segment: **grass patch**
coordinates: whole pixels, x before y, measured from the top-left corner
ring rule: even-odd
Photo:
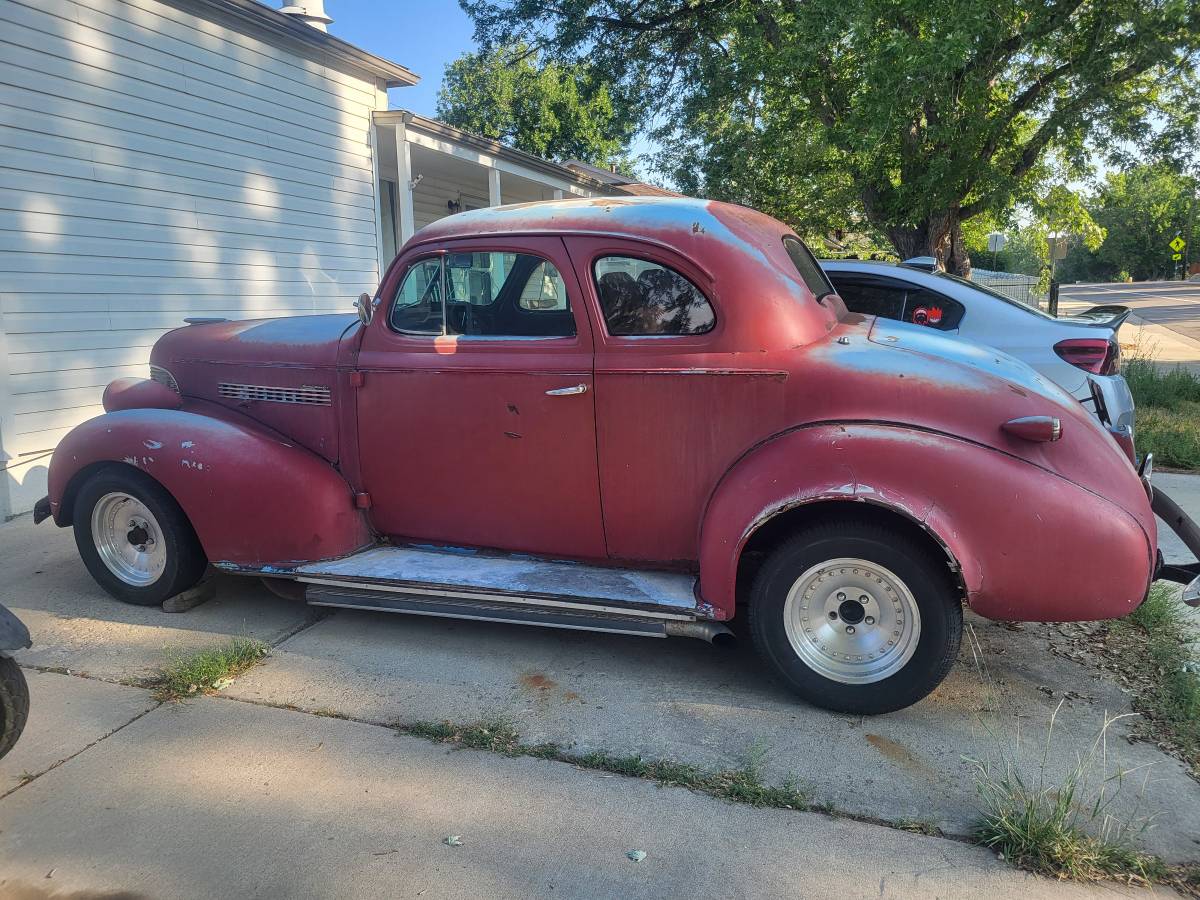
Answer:
[[[663,759],[646,759],[639,755],[618,755],[603,751],[577,753],[551,743],[525,744],[511,725],[501,720],[463,725],[446,722],[422,722],[396,726],[401,733],[468,748],[496,752],[515,757],[524,756],[563,762],[582,768],[652,781],[663,786],[679,786],[725,800],[754,806],[803,810],[811,809],[807,796],[791,779],[778,786],[765,783],[762,776],[763,748],[756,746],[749,751],[745,765],[738,769],[709,771],[693,765]]]
[[[1110,879],[1149,885],[1173,880],[1172,870],[1159,858],[1136,849],[1132,842],[1152,825],[1149,817],[1138,817],[1136,809],[1122,820],[1111,812],[1114,801],[1134,771],[1110,770],[1106,750],[1107,731],[1118,718],[1107,718],[1090,748],[1078,756],[1076,765],[1060,780],[1051,783],[1047,776],[1054,726],[1052,715],[1036,778],[1024,774],[1014,755],[1005,754],[997,767],[976,762],[976,782],[984,815],[976,830],[977,841],[1016,865],[1045,876],[1088,882]]]
[[[1154,452],[1156,464],[1166,467],[1190,470],[1200,469],[1200,377],[1181,367],[1163,371],[1148,358],[1134,354],[1122,364],[1122,371],[1131,389],[1137,410],[1135,434],[1139,452]]]
[[[230,679],[250,668],[261,660],[268,652],[267,646],[261,642],[245,638],[235,638],[223,645],[186,655],[173,654],[154,680],[155,698],[159,700],[176,700],[213,690],[225,679]]]
[[[1170,748],[1188,764],[1194,776],[1200,778],[1200,657],[1188,618],[1172,587],[1161,583],[1153,585],[1147,600],[1127,617],[1109,625],[1107,647],[1130,671],[1134,707],[1144,718],[1138,729],[1156,743]]]

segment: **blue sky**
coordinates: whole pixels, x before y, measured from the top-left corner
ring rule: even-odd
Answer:
[[[363,0],[325,0],[326,13],[335,21],[329,26],[330,33],[368,51],[404,66],[421,76],[421,82],[415,86],[390,90],[390,106],[409,109],[422,115],[433,116],[436,110],[436,97],[445,66],[463,53],[475,49],[472,23],[455,0],[395,0],[386,4]],[[267,0],[267,5],[279,8],[280,0]]]

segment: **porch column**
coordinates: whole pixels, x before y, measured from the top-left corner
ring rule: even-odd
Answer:
[[[501,205],[502,201],[500,179],[500,170],[493,167],[488,169],[489,195],[489,206],[497,206]]]
[[[413,234],[415,229],[410,145],[407,139],[405,123],[401,121],[394,126],[394,134],[397,164],[397,204],[396,217],[399,223],[400,242],[402,246]]]

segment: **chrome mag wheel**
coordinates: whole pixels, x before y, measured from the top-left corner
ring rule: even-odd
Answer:
[[[856,558],[838,558],[812,566],[794,582],[785,601],[784,621],[787,638],[799,658],[816,673],[841,684],[867,684],[881,681],[902,670],[916,652],[921,632],[921,617],[915,598],[904,582],[888,569],[876,563]]]
[[[125,584],[137,587],[144,587],[155,583],[163,573],[167,560],[167,548],[162,529],[154,515],[140,500],[126,493],[115,492],[103,495],[93,506],[90,523],[92,538],[99,558],[112,573]]]

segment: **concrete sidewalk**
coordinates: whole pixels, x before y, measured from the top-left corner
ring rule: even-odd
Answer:
[[[101,897],[110,890],[139,898],[279,897],[572,898],[752,897],[765,898],[949,897],[1023,900],[1095,897],[1096,888],[1051,882],[1016,871],[986,851],[959,843],[818,815],[729,804],[680,789],[580,770],[558,763],[452,750],[373,726],[210,697],[143,710],[148,698],[139,688],[115,688],[128,720],[113,732],[109,722],[89,722],[94,744],[0,799],[0,897]],[[34,675],[33,742],[46,727],[46,703],[91,706],[96,683],[66,675]],[[1106,896],[1147,896],[1147,892],[1103,886]],[[640,863],[626,857],[631,849],[647,853]],[[33,753],[42,767],[56,754]],[[461,835],[462,847],[443,843],[451,835]],[[74,753],[81,735],[59,752]]]

